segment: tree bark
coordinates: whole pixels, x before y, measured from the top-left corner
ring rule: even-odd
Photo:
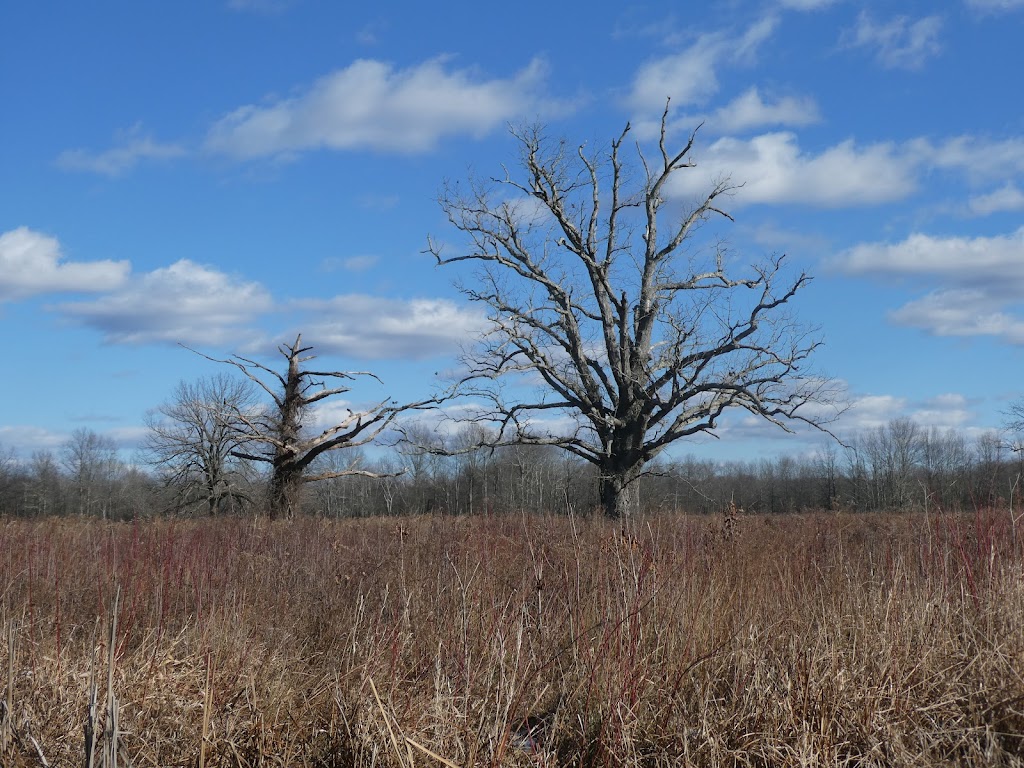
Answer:
[[[602,470],[599,479],[598,495],[602,511],[606,518],[617,520],[625,520],[634,516],[639,508],[639,479],[641,467],[633,468],[615,468],[608,470]]]
[[[279,350],[288,362],[287,372],[283,375],[256,361],[236,355],[229,359],[206,358],[214,361],[234,366],[271,397],[274,404],[261,413],[247,413],[229,403],[225,403],[241,424],[237,429],[247,444],[260,446],[253,450],[233,450],[230,455],[244,460],[262,462],[272,465],[269,500],[269,517],[293,519],[301,506],[302,490],[305,483],[347,476],[382,477],[377,473],[362,469],[354,463],[343,469],[309,473],[310,466],[320,456],[334,450],[360,447],[374,440],[403,412],[420,409],[439,402],[435,399],[398,406],[389,398],[359,412],[347,409],[347,416],[339,423],[318,432],[304,430],[302,422],[310,407],[328,398],[345,394],[351,390],[345,385],[329,387],[324,383],[326,379],[347,380],[367,376],[379,381],[373,374],[365,372],[321,371],[303,368],[315,355],[302,356],[313,347],[302,347],[300,333],[292,345],[280,345]]]
[[[303,482],[303,473],[290,467],[275,467],[270,484],[269,516],[271,520],[282,518],[289,520],[293,520],[301,506],[301,501]]]

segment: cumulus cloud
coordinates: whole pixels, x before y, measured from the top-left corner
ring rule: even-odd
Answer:
[[[971,181],[977,183],[993,179],[1005,178],[1009,175],[1024,174],[1024,138],[1013,138],[999,140],[974,136],[958,136],[938,142],[927,139],[917,139],[908,143],[907,150],[916,156],[921,164],[942,170],[951,170],[961,172]]]
[[[916,284],[930,285],[931,290],[892,312],[889,317],[898,324],[921,329],[934,335],[952,337],[990,336],[1012,344],[1024,344],[1024,317],[1020,312],[1021,297],[1024,293],[1024,227],[1009,235],[989,237],[936,237],[915,233],[898,244],[869,243],[856,246],[839,255],[832,263],[849,274],[889,277],[913,277]]]
[[[401,70],[388,63],[367,59],[357,60],[349,66],[319,79],[301,94],[269,104],[242,106],[215,123],[205,140],[207,150],[244,159],[271,156],[323,148],[338,150],[367,149],[405,153],[427,152],[445,137],[464,135],[479,138],[505,123],[551,107],[540,96],[547,67],[539,58],[510,78],[485,79],[472,70],[450,68],[447,58],[438,58]]]
[[[72,262],[64,259],[58,240],[25,227],[19,228],[0,234],[0,301],[18,299],[51,292],[99,292],[115,288],[124,282],[130,270],[129,262],[105,260],[89,262]]]
[[[83,149],[66,150],[57,157],[56,163],[59,168],[70,171],[81,171],[114,177],[123,175],[136,167],[141,160],[165,160],[177,158],[186,154],[186,149],[174,144],[157,142],[152,137],[141,135],[141,126],[135,126],[119,139],[119,145],[101,152],[94,152]]]
[[[973,416],[968,399],[960,393],[944,393],[916,404],[910,412],[909,416],[919,425],[926,428],[933,427],[940,430],[961,428],[968,424]]]
[[[485,328],[485,317],[478,312],[443,299],[419,298],[406,301],[359,294],[339,295],[329,300],[307,300],[296,302],[294,308],[309,315],[309,320],[303,324],[304,334],[318,349],[354,359],[424,359],[456,352],[461,343],[466,342]]]
[[[838,429],[840,434],[850,436],[887,427],[895,419],[910,419],[922,429],[935,429],[940,431],[955,430],[962,433],[972,434],[980,431],[968,426],[976,417],[969,400],[960,393],[944,393],[920,400],[911,400],[907,398],[886,394],[859,395],[851,397],[849,409],[844,414]]]
[[[850,48],[863,48],[874,51],[876,59],[884,68],[920,69],[928,59],[937,55],[941,50],[939,35],[942,25],[941,17],[932,15],[914,21],[905,16],[898,16],[886,22],[875,23],[867,13],[862,11],[854,28],[841,35],[840,44]]]
[[[752,60],[758,48],[775,30],[778,21],[773,17],[767,17],[758,21],[741,35],[732,36],[719,32],[700,35],[689,47],[675,53],[647,61],[635,74],[627,102],[638,114],[649,115],[663,109],[669,97],[676,106],[701,103],[718,91],[719,84],[716,72],[723,64],[742,64]],[[650,126],[638,122],[638,131],[650,133]]]
[[[870,395],[858,395],[851,399],[848,410],[844,415],[842,425],[843,431],[852,430],[871,429],[883,426],[904,414],[907,402],[905,398],[889,395]]]
[[[1003,212],[1024,210],[1024,193],[1014,184],[1009,182],[990,193],[972,197],[968,202],[968,209],[973,215],[984,216],[999,212]]]
[[[705,192],[716,180],[727,177],[744,186],[736,194],[736,203],[800,203],[823,207],[882,203],[902,199],[915,190],[915,160],[889,142],[859,147],[850,139],[816,154],[803,152],[793,132],[765,133],[747,141],[729,137],[720,139],[697,156],[698,167],[696,171],[676,176],[671,193],[688,196]]]
[[[718,133],[739,133],[753,128],[770,125],[783,126],[803,126],[817,123],[821,118],[815,101],[811,97],[783,96],[774,101],[765,101],[757,88],[750,88],[731,102],[716,111],[706,118],[708,127]]]
[[[234,342],[256,316],[272,308],[271,296],[257,283],[243,281],[212,268],[186,260],[180,260],[167,267],[158,269],[129,280],[120,288],[93,301],[64,303],[57,309],[70,319],[103,332],[106,342],[122,344],[179,343],[222,345]]]
[[[860,244],[840,254],[832,263],[849,274],[934,276],[945,280],[986,285],[1012,286],[1013,290],[1024,288],[1024,227],[1009,235],[990,237],[938,237],[916,233],[897,243],[868,243]]]
[[[952,289],[934,291],[921,298],[910,302],[890,314],[891,319],[898,324],[921,329],[937,336],[956,337],[991,336],[1016,345],[1024,344],[1024,318],[1000,310],[991,293],[982,289]]]
[[[904,199],[916,191],[926,173],[953,173],[972,185],[1004,181],[1004,186],[988,194],[972,197],[967,206],[969,213],[981,215],[1024,208],[1024,195],[1013,180],[1024,174],[1024,138],[995,139],[976,136],[961,136],[940,140],[921,137],[900,143],[888,142],[860,145],[849,139],[815,153],[802,149],[796,134],[790,131],[767,132],[748,139],[725,136],[704,147],[698,144],[691,154],[698,168],[675,176],[670,193],[693,195],[703,193],[720,179],[727,178],[741,186],[734,197],[737,204],[796,203],[822,207],[880,204]],[[736,130],[759,120],[811,121],[817,115],[813,102],[796,99],[766,105],[754,88],[708,119],[712,129],[718,129],[713,120],[720,116]]]

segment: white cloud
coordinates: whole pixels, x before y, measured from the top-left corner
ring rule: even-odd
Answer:
[[[131,170],[142,160],[164,160],[173,159],[185,155],[186,151],[178,145],[154,141],[151,137],[141,135],[141,126],[135,125],[127,132],[118,137],[120,145],[102,152],[92,152],[82,149],[65,150],[56,159],[57,166],[65,170],[89,172],[114,177],[122,175]]]
[[[68,438],[67,434],[32,425],[0,425],[0,443],[6,448],[12,448],[22,459],[26,459],[35,451],[49,451],[53,452],[60,448]]]
[[[471,70],[449,68],[446,58],[437,58],[403,70],[381,61],[363,59],[322,78],[299,95],[264,106],[246,105],[227,115],[212,127],[205,142],[208,150],[241,158],[263,157],[322,148],[344,150],[364,148],[414,154],[430,150],[443,138],[462,134],[480,138],[501,124],[553,107],[540,96],[547,66],[537,58],[510,79],[484,79]]]
[[[799,203],[822,207],[880,204],[904,199],[916,191],[927,173],[945,172],[956,174],[972,185],[1004,180],[1004,186],[989,194],[972,198],[967,209],[976,215],[1024,208],[1024,195],[1012,179],[1024,174],[1024,138],[996,139],[963,135],[941,140],[917,138],[899,144],[891,142],[860,145],[849,139],[814,154],[801,149],[796,133],[783,131],[761,134],[748,139],[725,136],[704,147],[698,144],[692,153],[698,168],[676,175],[671,191],[688,195],[703,193],[723,177],[744,187],[736,192],[736,204],[769,203]],[[765,105],[756,90],[751,90],[718,113],[734,119],[738,130],[744,121],[771,117],[809,120],[814,116],[813,103],[797,101]],[[762,104],[768,108],[759,115]]]
[[[970,181],[979,182],[986,180],[1003,178],[1015,174],[1024,174],[1024,138],[996,140],[972,136],[958,136],[938,143],[923,138],[908,142],[907,149],[918,156],[920,163],[937,169],[962,171]]]
[[[719,86],[716,71],[723,63],[739,64],[749,63],[756,54],[758,46],[772,34],[777,24],[775,17],[767,17],[758,21],[739,37],[731,37],[722,33],[708,33],[700,36],[686,49],[645,63],[636,73],[627,102],[638,114],[649,115],[663,109],[669,97],[676,106],[701,103],[718,91]],[[650,126],[638,122],[640,132],[650,134]]]
[[[244,282],[211,268],[184,259],[128,281],[122,288],[94,301],[66,303],[57,307],[64,315],[103,332],[109,343],[129,344],[159,343],[233,344],[247,323],[272,307],[271,297],[258,283]]]
[[[820,121],[820,115],[815,101],[809,97],[784,96],[773,102],[765,102],[757,88],[750,88],[727,105],[715,111],[707,120],[709,128],[719,133],[734,133],[765,125],[802,126]]]
[[[69,262],[64,259],[58,239],[33,231],[25,226],[0,234],[0,301],[24,298],[50,292],[94,292],[110,290],[122,284],[131,270],[128,261]]]
[[[769,15],[760,19],[750,26],[747,30],[738,40],[734,41],[732,55],[735,60],[741,63],[751,64],[756,56],[758,47],[764,42],[771,37],[778,25],[778,18]]]
[[[945,238],[916,233],[896,244],[878,243],[860,244],[844,252],[833,260],[833,264],[849,274],[900,275],[933,276],[947,281],[988,286],[1003,286],[1013,290],[1024,289],[1024,226],[1011,235],[972,238],[958,237]]]
[[[886,425],[892,420],[902,415],[908,403],[905,398],[889,395],[862,395],[850,399],[849,409],[844,413],[841,424],[838,428],[843,432],[877,428]]]
[[[331,428],[343,422],[349,418],[354,410],[358,410],[358,406],[350,400],[342,399],[339,395],[320,402],[310,408],[309,413],[304,416],[304,426],[311,431],[317,431]],[[358,386],[358,382],[336,381],[329,386],[336,386],[340,385],[353,387]]]
[[[114,440],[117,445],[121,450],[134,449],[139,448],[151,431],[148,427],[142,426],[126,426],[122,427],[116,427],[104,430],[104,434]]]
[[[945,393],[919,401],[912,401],[902,397],[885,394],[855,396],[850,399],[850,408],[843,416],[837,430],[841,435],[849,436],[886,427],[895,419],[908,418],[924,429],[934,428],[941,431],[952,430],[969,433],[977,431],[967,426],[975,417],[967,398],[958,393]]]
[[[950,337],[991,336],[1016,345],[1024,344],[1024,317],[1012,315],[997,308],[1001,305],[989,292],[982,289],[951,289],[931,292],[922,298],[910,302],[890,314],[890,318],[898,324],[921,329],[937,336]]]
[[[479,313],[446,300],[422,298],[405,301],[358,294],[339,295],[329,300],[306,300],[295,303],[295,308],[309,313],[309,320],[303,323],[304,334],[319,350],[352,358],[365,359],[422,359],[456,352],[461,343],[468,341],[485,327],[485,318]]]
[[[874,50],[878,62],[885,68],[920,69],[928,59],[937,55],[941,50],[939,35],[943,20],[938,16],[929,16],[913,21],[905,16],[898,16],[886,22],[875,23],[867,13],[861,11],[855,29],[848,30],[841,36],[840,44],[852,48],[864,48]]]
[[[890,319],[898,324],[921,329],[938,336],[953,337],[990,336],[1012,344],[1024,344],[1024,316],[1014,312],[1024,294],[1024,227],[1011,235],[969,238],[959,237],[940,238],[916,233],[897,244],[873,243],[861,244],[839,255],[833,263],[847,273],[885,277],[913,276],[915,285],[931,285],[933,290],[890,313]]]
[[[828,425],[831,432],[844,440],[869,432],[885,428],[896,419],[909,418],[925,429],[933,427],[940,430],[955,429],[969,434],[973,429],[967,426],[975,417],[967,398],[957,393],[946,393],[920,400],[914,400],[899,395],[880,393],[863,394],[846,391],[846,382],[841,381],[836,384],[843,390],[841,398],[848,408],[835,420]],[[753,440],[780,439],[792,447],[794,439],[804,443],[812,450],[821,444],[821,433],[804,426],[794,425],[797,433],[791,437],[766,421],[745,414],[735,420],[735,414],[718,431],[721,437],[732,440],[741,439]]]
[[[968,202],[968,209],[975,215],[984,216],[999,212],[1024,210],[1024,193],[1015,184],[1008,183],[990,193],[973,197]]]
[[[733,138],[721,138],[697,156],[698,169],[675,177],[672,193],[690,195],[706,192],[716,180],[728,177],[735,183],[744,185],[736,194],[736,203],[801,203],[823,207],[882,203],[904,198],[916,189],[914,159],[887,142],[859,147],[850,139],[814,155],[801,151],[794,134],[786,132],[764,134],[746,141]]]
[[[972,419],[974,415],[971,410],[969,400],[960,393],[944,393],[928,399],[916,405],[909,415],[918,425],[927,428],[935,428],[940,430],[959,429],[966,426]]]

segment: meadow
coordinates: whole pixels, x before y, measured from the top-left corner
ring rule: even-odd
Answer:
[[[709,766],[1024,766],[1024,539],[1006,508],[964,513],[655,516],[620,525],[595,518],[529,515],[270,521],[250,518],[154,520],[120,523],[71,518],[0,521],[0,677],[3,681],[0,761],[5,766]]]

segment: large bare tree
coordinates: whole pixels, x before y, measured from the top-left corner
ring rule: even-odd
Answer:
[[[312,406],[332,397],[343,395],[352,390],[346,383],[328,387],[326,381],[351,381],[361,377],[378,378],[371,373],[313,370],[303,367],[316,356],[307,354],[313,347],[303,347],[300,333],[292,345],[280,345],[279,350],[287,362],[285,373],[280,373],[254,360],[235,355],[227,359],[209,359],[234,366],[271,397],[272,405],[255,414],[236,411],[246,441],[254,448],[232,452],[238,457],[271,465],[269,512],[271,518],[283,517],[291,519],[300,508],[302,488],[306,483],[347,476],[382,477],[380,473],[361,468],[355,461],[340,468],[326,468],[319,472],[310,471],[312,463],[325,452],[366,445],[377,438],[405,411],[426,407],[431,401],[399,405],[389,398],[358,411],[347,410],[347,415],[339,423],[316,430],[304,427],[303,422]]]
[[[696,131],[678,151],[668,149],[666,109],[654,158],[627,144],[629,126],[600,154],[546,138],[541,127],[512,131],[521,148],[521,172],[463,186],[448,184],[439,202],[450,223],[465,236],[466,249],[451,255],[432,239],[428,246],[440,265],[471,261],[479,266],[472,283],[459,285],[465,296],[488,307],[493,328],[464,358],[463,392],[486,404],[479,418],[498,425],[496,444],[519,443],[559,446],[598,467],[600,504],[610,517],[627,515],[636,504],[635,484],[648,462],[678,439],[714,430],[723,412],[741,408],[787,430],[793,420],[820,426],[823,410],[811,406],[829,399],[830,383],[804,369],[819,342],[814,333],[794,322],[784,309],[810,278],[805,274],[786,276],[782,256],[767,258],[738,273],[724,246],[697,232],[712,217],[731,219],[719,203],[736,188],[724,179],[689,208],[670,201],[676,176],[694,167],[691,157]],[[571,416],[571,427],[551,423]],[[540,384],[525,393],[523,383]]]
[[[164,481],[175,493],[175,506],[183,509],[198,504],[203,506],[210,515],[235,510],[251,500],[248,492],[249,478],[246,462],[234,456],[237,452],[247,450],[249,441],[239,414],[253,414],[257,401],[256,392],[250,381],[223,374],[190,382],[179,382],[169,400],[146,415],[147,435],[142,446],[145,457],[158,470]]]

